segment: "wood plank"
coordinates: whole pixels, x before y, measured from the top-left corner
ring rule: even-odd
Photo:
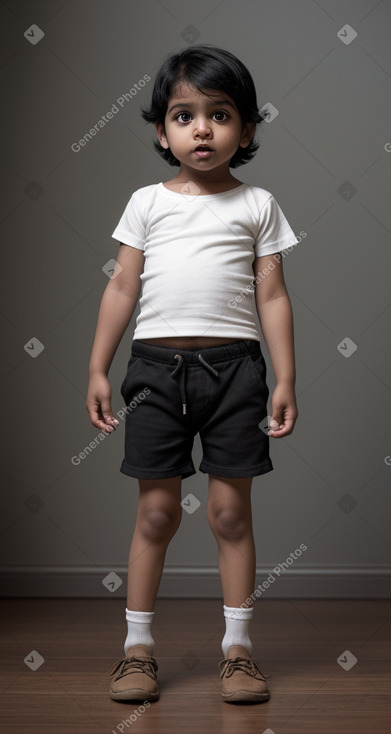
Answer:
[[[70,734],[119,734],[123,731],[193,734],[197,732],[235,734],[245,728],[249,732],[283,734],[362,734],[369,732],[389,734],[391,728],[391,600],[362,600],[262,599],[256,603],[250,629],[254,658],[266,675],[271,692],[270,700],[261,704],[229,705],[221,700],[218,662],[223,658],[221,643],[225,627],[221,599],[157,599],[152,632],[155,642],[154,655],[158,662],[159,701],[140,711],[141,703],[118,702],[110,700],[108,672],[113,662],[122,657],[126,633],[125,599],[0,599],[1,623],[1,656],[0,669],[1,691],[0,728],[8,734]],[[23,660],[34,649],[44,658],[43,664],[33,672]],[[350,670],[345,670],[337,660],[347,650],[358,659]]]

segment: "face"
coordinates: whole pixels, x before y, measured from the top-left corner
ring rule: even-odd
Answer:
[[[165,121],[165,127],[157,122],[156,129],[159,141],[165,149],[169,148],[182,165],[200,171],[210,171],[220,167],[228,169],[230,160],[240,146],[247,147],[250,143],[255,131],[255,123],[248,123],[243,127],[240,115],[232,98],[225,93],[217,90],[206,90],[210,96],[207,96],[182,81],[174,90],[169,99]],[[205,143],[211,148],[210,152],[195,152],[196,146]]]

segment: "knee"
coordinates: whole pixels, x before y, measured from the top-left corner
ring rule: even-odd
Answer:
[[[153,507],[155,508],[146,509],[141,513],[140,524],[140,529],[143,537],[151,542],[158,542],[172,537],[179,527],[181,519],[181,509],[176,511]]]
[[[248,523],[245,514],[234,508],[225,508],[219,509],[214,509],[209,511],[208,516],[210,526],[216,537],[220,537],[227,540],[240,540],[247,533],[248,527]]]

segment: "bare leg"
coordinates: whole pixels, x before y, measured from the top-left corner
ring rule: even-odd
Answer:
[[[256,562],[254,541],[252,525],[251,492],[252,478],[237,478],[231,479],[210,475],[209,483],[208,516],[209,523],[218,543],[219,553],[219,566],[225,606],[238,607],[245,603],[246,599],[253,593],[255,584],[255,566]]]
[[[255,583],[256,558],[252,524],[251,495],[252,478],[237,478],[231,479],[210,475],[209,482],[208,515],[209,524],[217,540],[219,551],[219,567],[225,605],[230,607],[253,606],[246,604],[246,599],[253,594]],[[250,658],[251,656],[246,647],[236,645],[235,654],[239,651],[243,657]]]
[[[182,515],[181,498],[181,475],[171,478],[158,480],[144,479],[139,479],[140,494],[136,519],[136,523],[129,554],[127,592],[127,608],[136,611],[153,611],[163,569],[166,552],[169,542],[179,527]]]

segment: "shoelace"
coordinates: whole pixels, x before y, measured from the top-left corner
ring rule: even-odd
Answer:
[[[225,674],[227,678],[231,677],[236,670],[240,670],[259,680],[265,680],[267,676],[264,676],[256,662],[251,659],[238,657],[221,660],[219,664],[220,668],[220,676],[222,679]]]
[[[120,659],[114,663],[109,673],[108,672],[109,677],[113,676],[118,671],[117,680],[131,673],[138,672],[144,673],[153,679],[155,679],[155,674],[158,669],[158,665],[154,657],[132,656],[134,657]]]

